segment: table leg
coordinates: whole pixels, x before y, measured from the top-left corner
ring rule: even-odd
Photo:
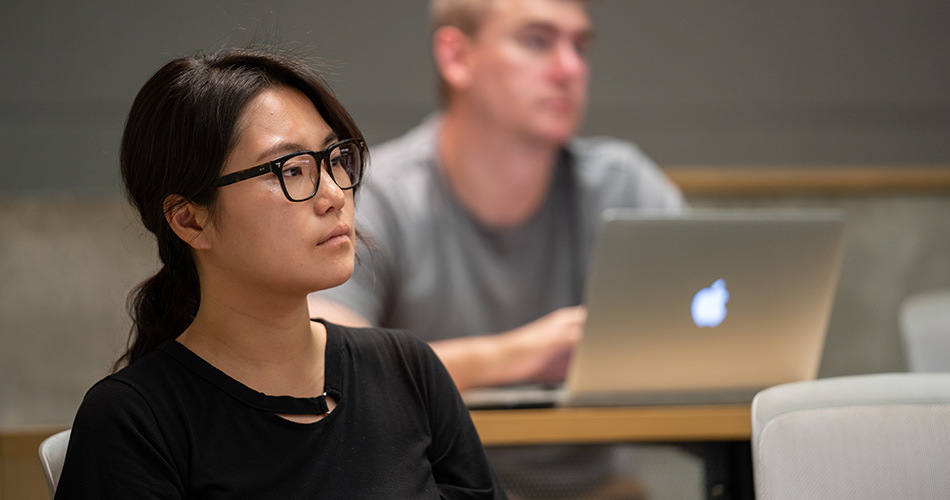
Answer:
[[[706,498],[710,500],[749,500],[754,499],[754,488],[752,472],[752,466],[751,449],[749,441],[728,441],[726,442],[710,442],[705,444],[704,450]]]

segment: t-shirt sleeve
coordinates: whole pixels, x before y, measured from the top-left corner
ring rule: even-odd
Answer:
[[[625,172],[627,186],[634,199],[635,206],[648,209],[655,209],[669,211],[677,211],[683,208],[685,204],[681,191],[662,171],[656,164],[635,145],[618,141],[612,144],[618,162]]]
[[[678,211],[685,207],[685,200],[680,190],[662,171],[652,160],[634,146],[629,160],[633,165],[633,170],[638,178],[636,185],[636,196],[643,207],[674,211]]]
[[[433,472],[441,497],[447,499],[503,499],[507,498],[488,459],[471,418],[470,413],[445,367],[426,343],[416,340],[428,382],[427,395],[429,406],[428,416],[432,437],[429,457]]]
[[[625,207],[677,212],[687,207],[684,198],[680,190],[647,155],[642,152],[635,144],[610,138],[576,139],[581,174],[582,192],[598,206],[595,216],[599,216],[599,210],[611,207]]]
[[[107,378],[92,387],[86,395],[74,421],[64,465],[55,496],[56,500],[73,499],[125,499],[134,498],[138,500],[179,499],[184,498],[183,485],[169,449],[159,429],[159,425],[140,393],[124,382]]]

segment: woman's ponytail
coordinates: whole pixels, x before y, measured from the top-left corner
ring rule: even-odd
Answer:
[[[197,274],[191,257],[186,247],[183,254],[173,262],[165,264],[155,275],[138,285],[129,296],[128,309],[133,322],[126,351],[115,364],[114,369],[118,369],[127,364],[131,364],[166,341],[175,338],[189,326],[194,319],[200,302],[200,288]]]

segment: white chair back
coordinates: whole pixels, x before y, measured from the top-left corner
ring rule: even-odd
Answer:
[[[755,397],[752,408],[752,442],[755,489],[757,500],[888,499],[894,498],[945,499],[950,495],[950,374],[896,373],[832,378],[786,384],[764,390]]]
[[[39,455],[50,496],[51,500],[54,496],[59,479],[63,467],[71,430],[66,430],[55,434],[45,439],[41,444],[39,448]]]
[[[950,290],[935,290],[911,295],[901,303],[899,315],[899,325],[909,371],[918,372],[950,372]]]

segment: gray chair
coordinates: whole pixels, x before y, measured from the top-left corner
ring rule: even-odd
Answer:
[[[779,385],[762,391],[754,398],[752,406],[752,444],[755,491],[757,500],[826,499],[947,499],[950,495],[950,373],[895,373],[830,378]]]
[[[51,500],[54,497],[58,481],[63,467],[71,430],[66,430],[57,433],[43,440],[39,448],[39,456],[50,495]]]
[[[899,327],[905,350],[908,371],[917,372],[950,372],[950,289],[921,292],[908,296],[901,304],[899,314]]]

